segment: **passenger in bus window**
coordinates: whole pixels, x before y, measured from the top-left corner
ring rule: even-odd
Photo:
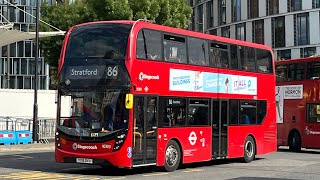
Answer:
[[[241,124],[250,124],[250,119],[248,115],[246,114],[242,114],[241,119]]]

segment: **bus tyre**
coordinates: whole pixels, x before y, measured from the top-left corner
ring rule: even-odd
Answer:
[[[165,166],[164,166],[166,171],[171,172],[177,169],[179,166],[181,158],[181,153],[180,148],[177,142],[172,140],[167,144],[167,145],[165,153]]]
[[[246,163],[248,163],[254,160],[255,159],[256,151],[256,145],[254,139],[250,136],[248,136],[245,141],[244,148],[244,154],[243,161]]]
[[[298,132],[296,131],[294,131],[290,134],[289,139],[289,149],[292,151],[297,152],[301,151],[301,138]]]

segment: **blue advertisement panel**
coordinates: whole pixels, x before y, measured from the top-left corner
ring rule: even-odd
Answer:
[[[235,94],[256,95],[257,93],[257,81],[256,77],[244,76],[233,75],[218,73],[212,73],[196,71],[182,70],[174,69],[170,69],[170,84],[169,89],[173,91],[183,91],[200,92],[223,93]]]

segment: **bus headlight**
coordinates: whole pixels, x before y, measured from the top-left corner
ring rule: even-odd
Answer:
[[[55,140],[56,146],[57,148],[61,149],[61,145],[60,140],[59,132],[56,132],[55,136]]]
[[[121,131],[117,133],[115,143],[113,148],[113,152],[114,152],[120,149],[124,143],[126,137],[127,131]]]

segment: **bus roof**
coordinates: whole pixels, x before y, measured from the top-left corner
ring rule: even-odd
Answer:
[[[294,63],[305,62],[320,61],[320,56],[316,56],[318,57],[313,57],[301,58],[293,59],[285,60],[275,61],[275,64],[278,65],[290,64]]]
[[[233,44],[252,47],[262,49],[268,50],[272,52],[272,48],[266,45],[260,44],[244,41],[228,38],[214,35],[206,34],[199,32],[192,31],[188,30],[161,25],[152,23],[146,20],[135,21],[129,20],[115,20],[113,21],[103,21],[89,22],[77,25],[74,26],[74,27],[93,24],[115,23],[126,24],[135,24],[135,27],[138,27],[138,29],[143,28],[147,28],[155,30],[164,31],[169,33],[173,33],[181,35],[186,35],[195,37],[200,38],[218,41],[220,42]]]

